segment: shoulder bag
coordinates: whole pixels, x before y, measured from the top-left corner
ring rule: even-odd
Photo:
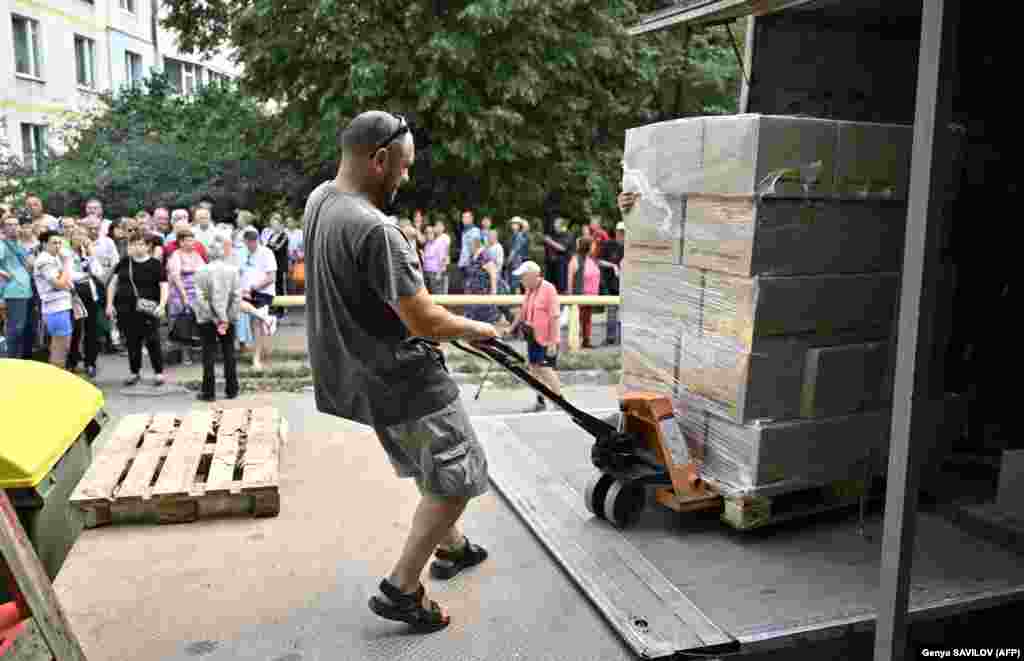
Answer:
[[[136,311],[154,320],[158,318],[159,303],[150,299],[141,298],[139,294],[134,282],[133,275],[133,265],[134,259],[129,256],[129,277],[133,290],[136,301]]]

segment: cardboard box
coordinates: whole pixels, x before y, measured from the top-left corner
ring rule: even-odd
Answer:
[[[900,270],[907,214],[907,206],[900,202],[820,200],[694,194],[688,197],[684,230],[682,265],[740,276],[863,273]]]
[[[677,376],[681,388],[705,400],[706,407],[717,415],[735,423],[743,424],[758,420],[777,420],[845,414],[883,407],[882,389],[883,373],[888,356],[885,342],[864,343],[865,336],[855,332],[829,336],[803,335],[755,338],[752,349],[747,350],[731,339],[684,332],[680,335],[680,354]],[[845,357],[851,355],[871,359],[867,364],[854,366],[863,372],[859,379],[842,371],[843,364],[826,359],[837,355]],[[808,365],[812,355],[820,357],[814,363],[815,371],[810,373],[811,383],[808,387]],[[860,347],[871,347],[874,351],[864,352]]]
[[[913,133],[913,126],[839,121],[837,125],[837,137],[835,183],[837,193],[849,196],[873,195],[898,200],[906,200],[908,196]]]
[[[681,263],[686,209],[686,199],[681,197],[652,192],[638,200],[635,206],[624,217],[626,229],[625,257],[633,261],[643,261],[677,265]]]
[[[865,474],[869,463],[878,473],[888,440],[891,414],[889,408],[868,413],[815,420],[803,420],[747,425],[737,425],[713,416],[709,416],[704,470],[709,475],[735,488],[749,490],[784,481],[827,482]],[[750,456],[746,462],[736,462],[734,457]]]
[[[890,342],[874,342],[839,346],[812,348],[807,351],[802,379],[802,390],[799,417],[808,418],[819,418],[845,415],[887,406],[891,400],[890,375],[892,370]]]
[[[878,328],[885,328],[878,337],[888,337],[888,329],[895,316],[900,284],[899,275],[895,273],[777,277],[762,276],[747,278],[704,271],[704,290],[701,298],[701,326],[707,334],[736,338],[745,348],[752,348],[755,337],[813,333],[825,336],[847,331],[866,331]]]
[[[681,333],[679,364],[677,370],[680,387],[706,401],[707,408],[727,419],[740,423],[748,422],[760,418],[784,419],[797,416],[799,412],[801,382],[805,355],[808,349],[806,342],[796,338],[770,338],[761,342],[757,352],[746,351],[732,343],[717,338],[690,333]]]
[[[837,138],[835,121],[820,119],[747,114],[704,118],[704,146],[701,188],[694,192],[747,195],[757,193],[784,195],[829,195],[835,192],[834,177]]]
[[[884,475],[887,469],[890,441],[892,411],[888,408],[846,416],[742,425],[729,422],[702,408],[700,400],[685,398],[674,402],[674,409],[681,412],[683,427],[688,436],[703,453],[702,475],[729,493],[783,493],[803,486],[864,477],[869,471],[873,475]],[[935,456],[941,456],[959,432],[966,414],[966,401],[962,397],[948,395],[942,399],[927,402],[922,434]]]
[[[677,387],[677,379],[676,366],[678,362],[678,346],[661,346],[659,353],[638,350],[637,346],[623,346],[621,384],[626,391],[654,392],[670,397],[675,394]]]
[[[676,333],[683,326],[696,328],[700,322],[702,303],[704,274],[700,271],[684,268],[680,266],[634,260],[628,253],[621,266],[620,292],[622,299],[620,317],[626,342],[630,339],[629,334],[648,328],[660,328],[667,333]]]
[[[667,121],[626,130],[623,164],[623,190],[629,192],[640,191],[645,197],[655,193],[681,196],[703,189],[702,172],[702,163],[704,148],[704,118],[690,118]]]

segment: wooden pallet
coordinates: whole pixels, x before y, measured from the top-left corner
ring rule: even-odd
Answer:
[[[870,487],[865,479],[852,479],[832,482],[822,485],[771,495],[759,495],[724,496],[721,520],[737,530],[748,530],[814,515],[832,510],[859,505],[863,496],[870,500],[880,492]]]
[[[130,521],[154,521],[160,523],[183,523],[216,516],[247,514],[259,517],[277,516],[280,509],[278,487],[280,450],[288,426],[275,408],[196,409],[181,418],[172,413],[142,414],[127,416],[121,420],[108,444],[98,454],[71,497],[71,502],[87,513],[87,527]]]

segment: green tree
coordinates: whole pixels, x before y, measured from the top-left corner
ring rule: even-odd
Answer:
[[[94,110],[67,118],[61,133],[67,151],[59,156],[51,154],[43,170],[33,174],[14,162],[0,163],[0,196],[22,196],[30,190],[43,196],[51,213],[79,214],[86,199],[94,194],[102,199],[110,216],[133,215],[136,211],[158,205],[191,205],[206,197],[216,202],[215,215],[225,217],[233,208],[268,209],[291,194],[295,200],[306,186],[295,165],[283,161],[266,148],[274,124],[262,107],[231,85],[208,85],[189,98],[175,94],[165,78],[155,75],[138,88],[104,96]]]
[[[407,205],[449,210],[472,206],[482,213],[561,214],[578,221],[594,212],[613,213],[625,129],[680,114],[663,96],[668,82],[685,78],[691,91],[685,110],[725,109],[733,80],[717,43],[713,55],[701,53],[689,70],[679,33],[671,31],[630,38],[624,28],[642,12],[657,8],[658,2],[557,0],[381,0],[372,3],[331,0],[297,3],[282,0],[169,0],[165,24],[183,34],[181,48],[203,52],[226,46],[234,48],[243,67],[242,88],[257,98],[280,103],[271,140],[273,150],[289,160],[302,163],[314,183],[333,175],[337,164],[336,131],[352,117],[365,109],[382,108],[407,115],[419,145],[411,190],[401,197]],[[695,103],[704,94],[711,103]]]

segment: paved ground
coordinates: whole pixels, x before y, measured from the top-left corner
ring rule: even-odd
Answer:
[[[260,659],[270,661],[311,661],[317,659],[629,659],[631,654],[495,491],[472,504],[465,523],[467,533],[493,551],[492,559],[479,570],[448,585],[428,584],[428,589],[451,610],[455,624],[448,630],[428,637],[408,636],[400,626],[380,620],[367,611],[366,600],[397,554],[418,495],[411,484],[396,479],[374,436],[364,427],[317,414],[311,394],[264,394],[240,399],[232,405],[270,404],[282,408],[293,430],[282,459],[282,512],[277,518],[213,520],[175,526],[123,525],[84,532],[54,584],[91,661]],[[108,411],[116,418],[130,412],[164,410],[183,411],[202,405],[192,395],[168,387],[160,397],[122,394],[116,385],[127,372],[125,357],[104,357],[100,385],[106,390]],[[473,415],[515,414],[530,407],[535,396],[529,391],[485,391],[478,402],[471,401],[476,388],[465,387],[462,394]],[[607,411],[615,404],[614,388],[567,388],[570,399],[588,410]],[[169,373],[172,379],[186,371],[180,368]]]

